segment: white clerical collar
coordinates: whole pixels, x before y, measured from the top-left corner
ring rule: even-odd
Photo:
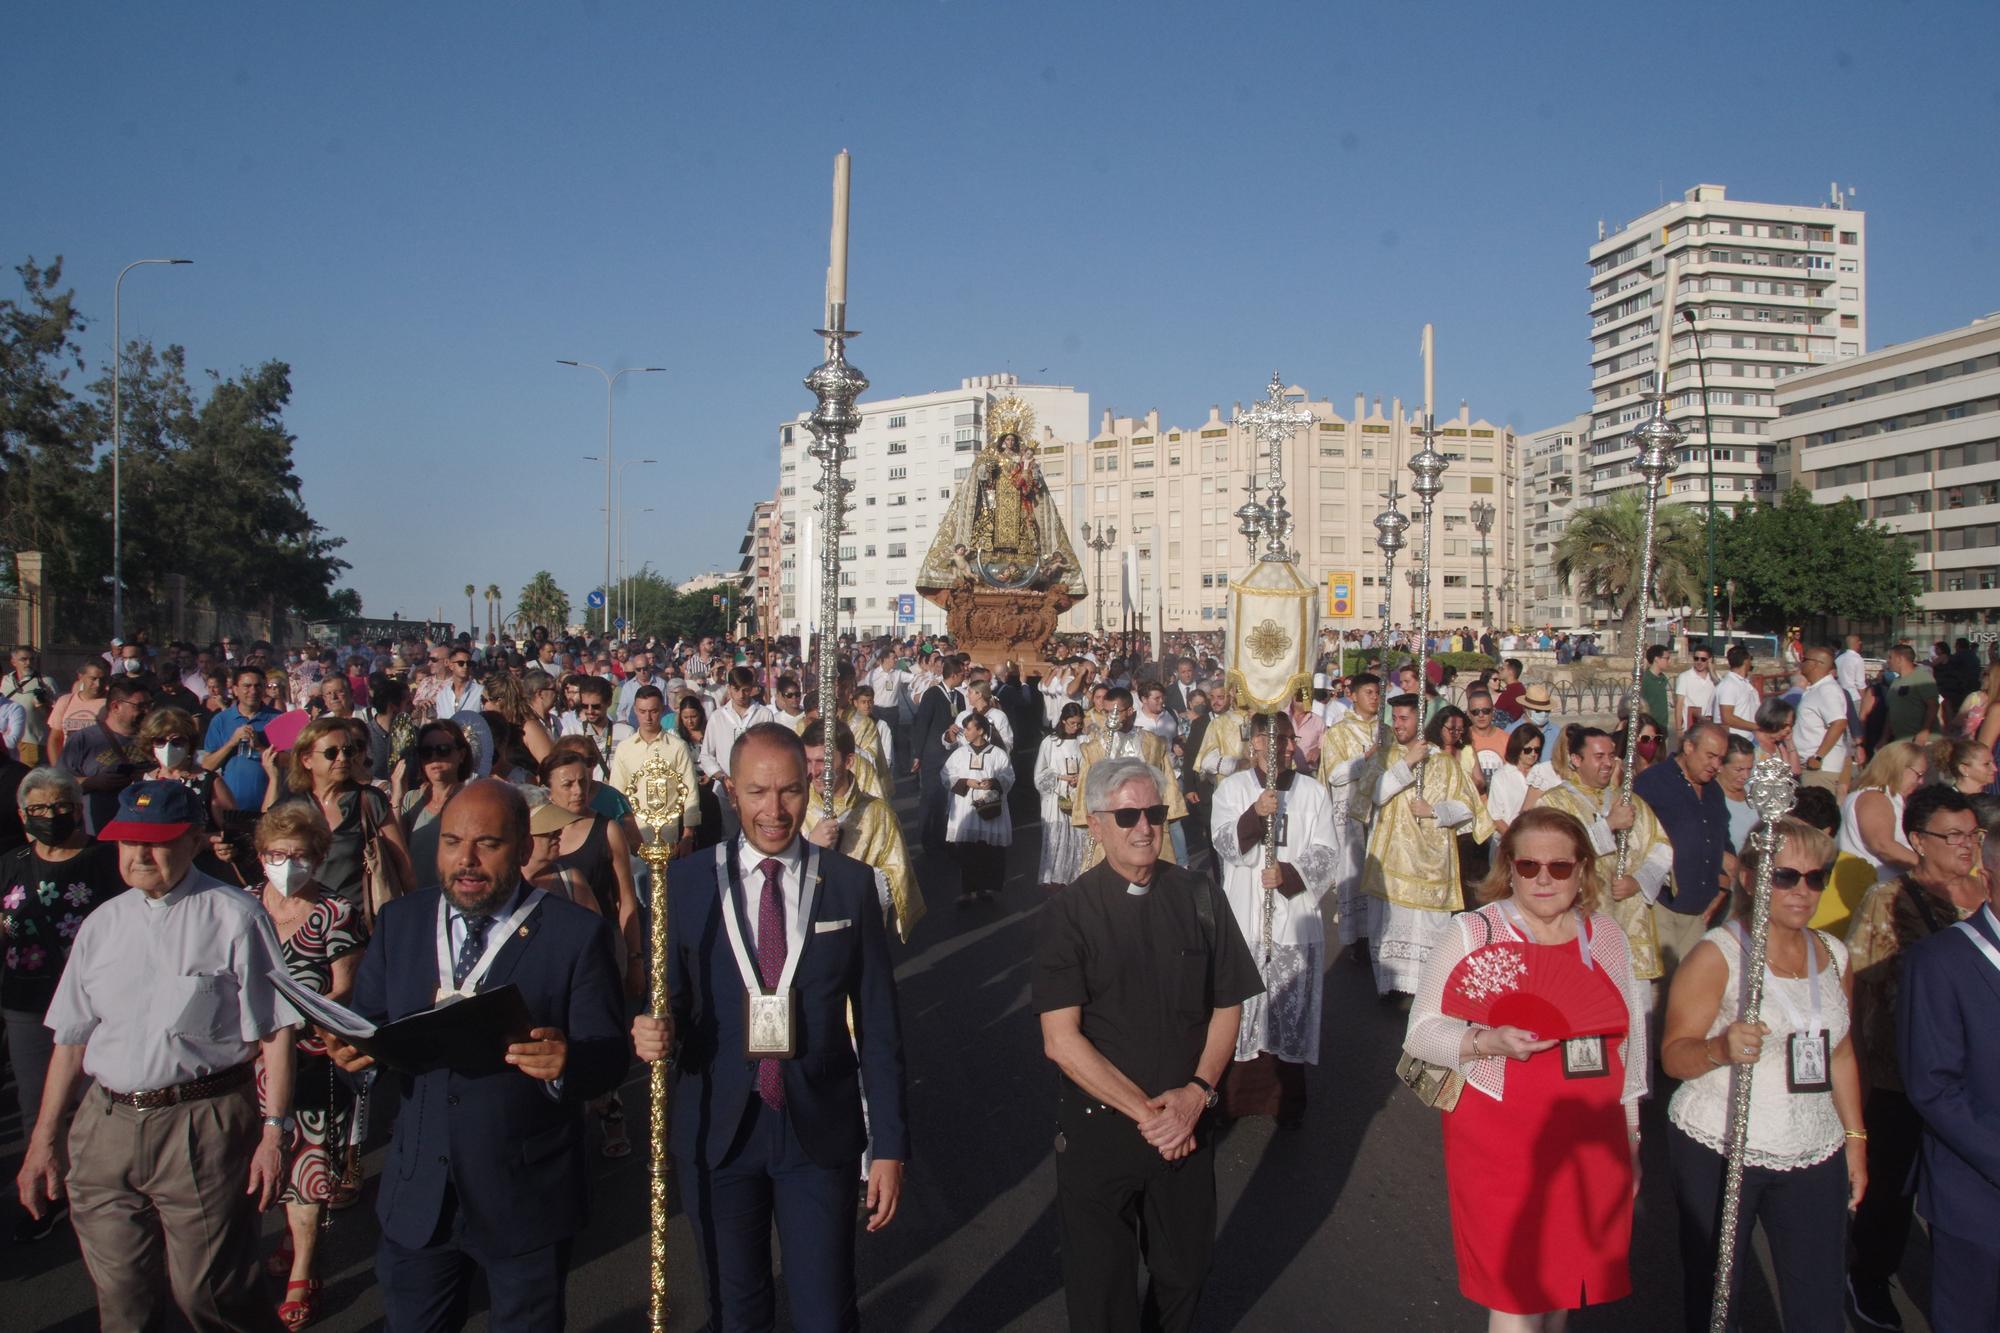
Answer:
[[[1142,885],[1126,882],[1125,891],[1128,895],[1138,897],[1147,896],[1150,892],[1150,885]]]

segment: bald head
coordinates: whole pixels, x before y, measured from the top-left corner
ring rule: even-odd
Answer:
[[[511,900],[530,846],[529,813],[524,797],[511,783],[490,778],[471,782],[449,799],[440,817],[437,868],[442,891],[455,906],[468,913],[491,914]]]

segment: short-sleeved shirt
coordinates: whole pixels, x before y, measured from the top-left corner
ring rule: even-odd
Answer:
[[[124,891],[115,844],[91,843],[66,860],[48,860],[38,856],[32,846],[21,847],[0,858],[0,927],[5,929],[4,972],[0,974],[0,1008],[39,1015],[47,1010],[75,937],[87,916],[105,901]]]
[[[1733,851],[1727,799],[1718,782],[1709,781],[1698,794],[1677,761],[1667,761],[1651,766],[1634,780],[1634,791],[1652,808],[1672,844],[1674,868],[1672,889],[1663,889],[1659,900],[1673,911],[1691,915],[1705,912],[1720,891],[1720,877],[1725,853]]]
[[[1263,991],[1263,982],[1226,902],[1205,877],[1161,861],[1147,890],[1139,893],[1105,863],[1091,869],[1044,905],[1038,927],[1032,995],[1037,1013],[1080,1007],[1082,1034],[1102,1056],[1149,1096],[1186,1085],[1196,1073],[1213,1010],[1233,1006]],[[1197,893],[1209,897],[1208,920],[1198,911]]]
[[[1692,707],[1700,717],[1707,717],[1716,687],[1716,681],[1690,668],[1680,674],[1675,683],[1675,693],[1680,699],[1681,715],[1674,719],[1674,726],[1685,726],[1685,710]]]
[[[1761,696],[1757,686],[1747,678],[1732,671],[1725,674],[1716,684],[1708,712],[1710,719],[1721,723],[1724,708],[1734,713],[1739,720],[1752,721],[1761,703]],[[1747,740],[1754,739],[1754,729],[1731,727],[1732,733]]]
[[[1930,668],[1919,665],[1911,671],[1900,675],[1886,687],[1888,739],[1893,740],[1911,739],[1921,731],[1929,708],[1939,699],[1939,690]]]
[[[1848,721],[1848,698],[1833,676],[1826,676],[1803,692],[1796,707],[1793,741],[1800,756],[1807,760],[1818,754],[1833,723]],[[1821,772],[1838,773],[1844,769],[1849,751],[1849,737],[1843,736],[1824,756]]]
[[[134,738],[115,735],[100,721],[69,735],[61,757],[61,767],[75,775],[79,782],[87,782],[125,766],[130,776],[136,776],[139,769],[128,753]],[[86,830],[94,834],[117,814],[118,787],[109,790],[87,791],[85,795]]]
[[[232,754],[219,771],[239,810],[254,811],[262,809],[268,777],[256,753]],[[234,704],[218,712],[210,722],[203,743],[203,753],[210,753],[222,747],[239,727],[248,722],[259,737],[263,736],[267,725],[279,716],[275,709],[261,709],[251,716],[245,716]]]
[[[1641,689],[1646,713],[1663,727],[1672,728],[1675,723],[1672,712],[1668,677],[1648,669],[1642,672]]]

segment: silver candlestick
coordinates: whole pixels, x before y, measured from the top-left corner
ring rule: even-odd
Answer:
[[[1427,684],[1428,628],[1432,617],[1432,585],[1433,519],[1435,498],[1443,490],[1442,477],[1450,462],[1433,447],[1436,434],[1434,416],[1427,411],[1422,432],[1424,447],[1410,459],[1408,466],[1413,475],[1412,491],[1422,501],[1422,541],[1419,559],[1421,572],[1420,609],[1416,617],[1417,653],[1417,717],[1421,728],[1426,720],[1424,692]],[[1425,761],[1420,761],[1415,775],[1419,793],[1424,774]]]
[[[845,301],[830,304],[828,326],[815,332],[826,341],[826,359],[803,380],[819,401],[807,424],[815,440],[807,452],[822,464],[822,475],[816,486],[823,529],[820,557],[821,589],[819,620],[818,688],[826,756],[822,777],[824,804],[829,813],[834,810],[836,731],[839,724],[837,694],[837,647],[840,576],[840,544],[853,480],[842,477],[842,466],[848,454],[847,436],[860,425],[854,402],[870,385],[864,374],[845,360],[845,342],[859,333],[845,328]]]
[[[1632,659],[1626,705],[1627,731],[1620,799],[1628,805],[1632,802],[1635,757],[1641,706],[1645,624],[1654,579],[1656,514],[1661,484],[1673,470],[1686,434],[1667,420],[1664,376],[1657,373],[1650,395],[1653,414],[1630,434],[1638,452],[1635,467],[1646,484],[1637,621],[1633,634]],[[1629,873],[1631,828],[1619,832],[1615,881]]]
[[[1754,832],[1761,854],[1753,899],[1748,957],[1744,964],[1744,999],[1739,1022],[1759,1024],[1766,971],[1770,899],[1775,861],[1782,840],[1778,822],[1792,808],[1796,787],[1788,764],[1782,756],[1772,754],[1758,761],[1745,791],[1761,820]],[[1744,1165],[1748,1134],[1754,1065],[1733,1067],[1727,1161],[1710,1323],[1711,1333],[1725,1333],[1729,1324]],[[1810,946],[1806,956],[1807,968],[1814,966]]]
[[[1411,519],[1398,508],[1402,496],[1396,479],[1392,475],[1390,489],[1382,495],[1387,505],[1373,520],[1377,533],[1376,543],[1384,556],[1384,571],[1382,579],[1381,622],[1381,642],[1377,665],[1379,674],[1387,677],[1389,645],[1392,623],[1393,584],[1398,553],[1407,546],[1406,535]],[[1388,729],[1389,709],[1383,707],[1378,709],[1378,719],[1384,731]]]

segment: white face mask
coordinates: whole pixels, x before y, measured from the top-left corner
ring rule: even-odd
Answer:
[[[154,754],[161,770],[169,772],[176,770],[184,763],[189,754],[189,747],[179,744],[162,744],[154,747]]]
[[[265,868],[269,885],[284,897],[294,896],[310,879],[314,868],[309,862],[301,858],[290,858],[274,864],[267,863]]]
[[[1530,711],[1527,716],[1532,723],[1539,726],[1547,724],[1550,714],[1546,711]]]

